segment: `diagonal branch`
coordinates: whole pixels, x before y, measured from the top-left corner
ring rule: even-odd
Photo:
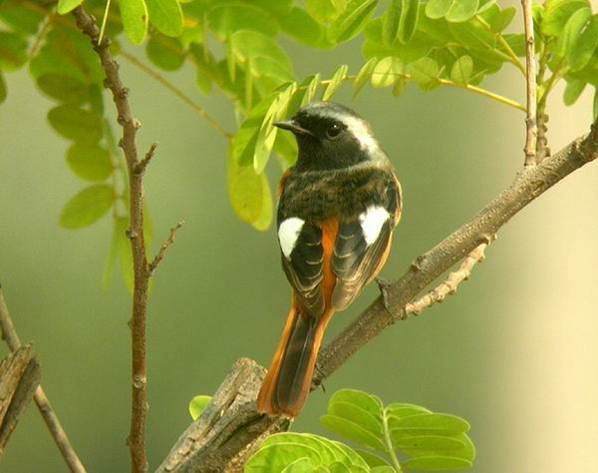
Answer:
[[[34,394],[34,399],[50,433],[54,440],[65,462],[72,473],[86,473],[85,468],[81,462],[49,401],[41,385],[38,385]],[[0,286],[0,329],[1,335],[11,351],[15,351],[21,347],[21,343],[9,313],[1,286]]]
[[[525,155],[525,166],[528,166],[537,164],[536,150],[537,128],[537,117],[536,68],[533,19],[532,12],[532,4],[531,0],[521,0],[523,11],[526,52],[526,128],[526,140],[524,149]]]
[[[341,366],[353,354],[387,327],[404,318],[406,311],[413,310],[414,301],[418,294],[455,264],[465,258],[464,264],[450,277],[445,289],[439,289],[440,293],[451,289],[468,275],[475,263],[481,259],[485,246],[492,240],[499,229],[521,210],[544,192],[577,169],[598,158],[598,121],[593,124],[589,135],[575,140],[557,153],[517,176],[513,183],[470,220],[430,250],[418,257],[406,273],[399,279],[386,287],[387,304],[382,294],[340,334],[322,350],[318,360],[318,368],[314,381],[314,388]],[[281,428],[282,417],[260,416],[255,410],[255,401],[259,388],[259,381],[239,388],[227,391],[229,396],[241,396],[252,400],[229,409],[225,406],[208,406],[206,412],[218,411],[217,421],[208,422],[209,418],[203,416],[188,428],[156,473],[183,473],[199,471],[203,473],[213,473],[242,471],[242,462],[270,432]],[[236,366],[232,374],[238,373],[241,368]],[[201,425],[203,430],[199,432],[195,425]],[[263,373],[260,367],[253,368]],[[433,295],[431,299],[441,299]],[[206,422],[213,427],[207,428]]]

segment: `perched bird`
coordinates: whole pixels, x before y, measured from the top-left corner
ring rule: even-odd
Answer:
[[[301,109],[290,120],[278,122],[274,126],[293,132],[299,145],[297,163],[283,175],[279,187],[279,201],[277,215],[278,235],[283,269],[292,288],[292,300],[288,318],[270,368],[261,387],[257,403],[258,411],[272,415],[283,414],[294,418],[303,406],[310,389],[317,357],[326,327],[332,316],[350,305],[364,286],[376,277],[388,257],[393,231],[400,218],[402,205],[401,188],[390,161],[374,137],[368,123],[351,110],[341,105],[328,102],[315,102]]]

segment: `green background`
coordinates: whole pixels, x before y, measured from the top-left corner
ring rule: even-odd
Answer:
[[[590,471],[595,468],[594,446],[598,443],[598,385],[595,368],[598,328],[594,296],[598,264],[598,167],[594,164],[573,175],[515,218],[487,251],[487,259],[453,298],[415,318],[399,323],[374,340],[325,383],[327,392],[314,392],[293,430],[323,433],[318,421],[330,393],[342,387],[358,388],[380,395],[386,402],[411,402],[465,417],[473,426],[471,435],[479,450],[475,470],[484,473]],[[186,220],[175,245],[155,277],[149,309],[148,346],[150,411],[148,429],[150,468],[155,468],[190,421],[186,404],[196,394],[212,394],[235,360],[243,355],[268,364],[286,316],[290,292],[279,263],[279,255],[274,230],[260,233],[239,221],[229,206],[226,184],[227,142],[195,113],[149,77],[123,63],[122,78],[129,88],[134,115],[144,124],[139,134],[140,150],[157,141],[160,145],[146,177],[146,194],[155,229],[155,249],[176,221]],[[0,280],[21,339],[33,342],[42,364],[44,387],[89,472],[127,471],[130,391],[129,330],[130,298],[117,272],[104,290],[101,281],[112,233],[108,216],[87,230],[70,231],[58,227],[59,210],[83,185],[67,168],[64,156],[67,143],[50,129],[45,116],[52,103],[41,97],[24,71],[7,76],[9,97],[0,110]],[[392,279],[405,271],[411,261],[465,221],[510,182],[523,163],[523,113],[462,91],[442,89],[425,95],[412,86],[398,99],[387,91],[367,89],[354,101],[348,85],[337,98],[369,120],[395,165],[404,187],[405,210],[384,276]],[[35,408],[29,408],[18,426],[0,463],[3,473],[61,472],[66,470]],[[550,105],[551,146],[554,151],[587,130],[591,117],[590,97],[586,95],[573,109],[564,109],[557,90]],[[336,51],[319,53],[288,45],[299,76],[320,71],[328,75],[345,61],[353,73],[361,64],[356,41]],[[219,93],[206,98],[198,94],[190,68],[168,77],[234,130],[232,108]],[[484,86],[523,101],[523,79],[508,67]],[[329,335],[339,330],[376,296],[376,288],[370,287],[350,309],[334,318]],[[281,171],[274,159],[268,168],[273,186]]]

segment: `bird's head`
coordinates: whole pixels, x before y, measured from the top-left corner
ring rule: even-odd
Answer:
[[[299,152],[296,168],[300,171],[309,171],[341,169],[353,165],[386,158],[374,136],[368,123],[347,107],[331,102],[314,102],[302,108],[289,120],[273,123],[277,127],[293,132],[297,140]]]

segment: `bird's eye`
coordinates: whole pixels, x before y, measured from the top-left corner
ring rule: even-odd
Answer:
[[[326,131],[326,134],[328,138],[333,139],[339,136],[340,133],[342,129],[341,128],[340,124],[336,123],[332,123],[328,128]]]

